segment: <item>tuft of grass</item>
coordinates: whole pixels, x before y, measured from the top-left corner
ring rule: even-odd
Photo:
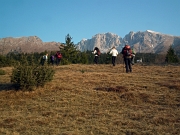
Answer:
[[[1,69],[0,70],[0,75],[5,75],[6,74],[5,70]]]
[[[80,70],[81,73],[85,73],[85,70],[83,69]]]

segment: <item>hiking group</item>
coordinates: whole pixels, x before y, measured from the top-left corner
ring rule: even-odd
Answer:
[[[50,63],[54,66],[55,63],[57,66],[60,64],[62,57],[62,53],[61,55],[60,51],[57,51],[55,55],[51,55],[50,58]],[[44,65],[48,60],[48,54],[44,55],[43,58],[42,65]]]
[[[123,56],[123,60],[125,65],[126,71],[126,73],[131,72],[132,72],[132,66],[130,65],[134,65],[134,63],[135,53],[133,49],[131,49],[130,45],[128,45],[126,44],[122,50],[121,53]],[[112,60],[111,58],[112,64],[114,67],[116,63],[116,59],[118,55],[118,52],[116,48],[115,47],[114,45],[111,50],[110,49],[109,54],[113,55],[112,56]],[[92,52],[94,55],[94,63],[97,64],[98,64],[98,59],[100,55],[100,51],[98,47],[95,47],[93,52]]]
[[[134,65],[135,52],[131,49],[130,45],[128,45],[126,44],[122,50],[121,53],[123,56],[123,60],[125,65],[126,71],[127,72],[125,73],[132,72],[132,66],[130,65]],[[58,66],[60,64],[62,57],[62,53],[61,55],[60,51],[57,51],[55,55],[51,55],[50,58],[50,62],[53,66],[55,64]],[[113,46],[111,50],[108,53],[113,56],[111,58],[112,64],[114,67],[116,63],[116,59],[119,53],[118,52],[115,46]],[[98,60],[101,53],[99,48],[97,47],[95,47],[92,53],[94,54],[94,63],[97,64],[98,64]],[[42,65],[44,65],[48,60],[48,54],[44,55],[43,58]]]

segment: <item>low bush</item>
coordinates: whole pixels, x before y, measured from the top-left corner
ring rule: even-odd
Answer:
[[[53,79],[54,71],[51,67],[45,66],[22,66],[22,65],[17,67],[13,70],[11,78],[11,82],[15,84],[14,85],[17,90],[22,89],[20,90],[27,91],[34,90],[34,88],[39,87],[43,87],[46,83],[51,81]]]
[[[5,75],[6,73],[4,70],[0,69],[0,75]]]

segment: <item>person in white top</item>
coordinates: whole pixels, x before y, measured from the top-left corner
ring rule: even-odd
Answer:
[[[46,65],[44,64],[47,63],[48,59],[48,54],[46,54],[45,56],[44,54],[42,61],[42,65]]]
[[[115,47],[114,45],[112,49],[110,52],[111,55],[112,53],[112,62],[113,66],[115,66],[116,60],[117,54],[118,56],[118,52]]]

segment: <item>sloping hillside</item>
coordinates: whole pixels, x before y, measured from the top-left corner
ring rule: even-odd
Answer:
[[[133,73],[124,73],[123,65],[119,64],[113,68],[111,65],[70,65],[55,67],[53,67],[56,72],[53,81],[49,83],[43,88],[39,88],[32,92],[28,92],[14,91],[11,86],[10,79],[12,68],[1,68],[6,71],[6,75],[1,75],[0,78],[1,85],[0,86],[0,109],[1,113],[0,118],[0,134],[29,135],[35,134],[52,135],[105,135],[149,135],[168,134],[172,135],[179,134],[180,130],[180,77],[180,70],[179,66],[153,66],[133,65]]]

